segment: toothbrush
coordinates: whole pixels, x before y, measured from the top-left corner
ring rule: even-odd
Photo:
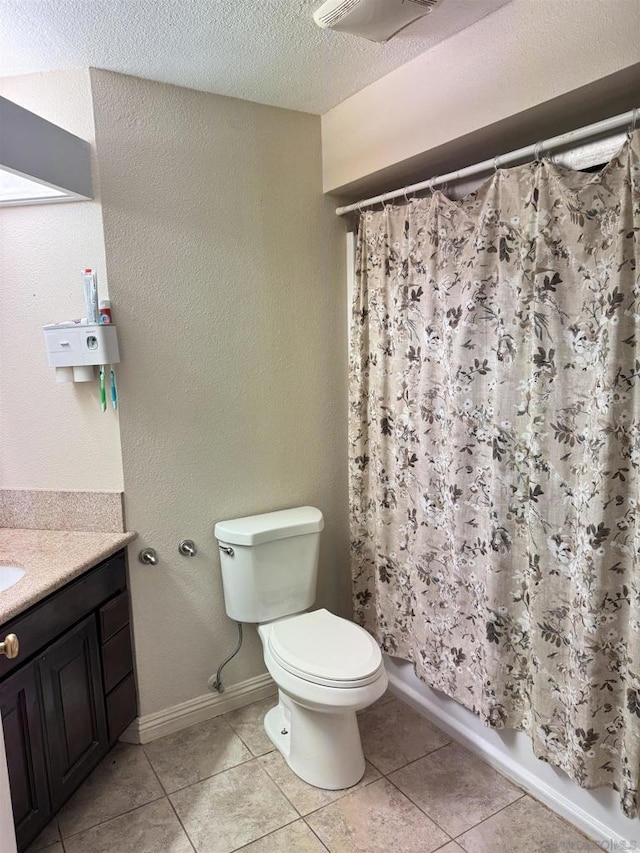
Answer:
[[[115,379],[115,371],[111,365],[110,372],[110,384],[111,400],[113,409],[117,410],[118,406],[117,391]]]
[[[105,377],[105,366],[101,364],[99,374],[100,398],[102,411],[105,412],[106,410],[106,400]]]

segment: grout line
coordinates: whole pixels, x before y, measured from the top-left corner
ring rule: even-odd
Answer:
[[[385,778],[391,774],[399,771],[425,758],[434,754],[444,748],[451,745],[454,741],[448,741],[448,742],[431,750],[416,758],[408,761],[400,766],[386,772],[385,772],[375,765],[373,759],[365,755],[365,759]]]
[[[303,822],[316,838],[323,848],[329,852],[329,849],[324,843],[316,831],[309,824],[305,818],[303,818]]]
[[[172,810],[176,817],[176,818],[193,850],[196,853],[197,849],[186,828],[169,796],[167,795],[167,799]]]
[[[258,758],[252,754],[247,758],[231,766],[215,771],[212,774],[188,783],[170,791],[168,791],[155,770],[151,761],[145,753],[145,756],[149,762],[166,796],[170,796],[174,794],[213,778],[226,772],[254,761]]]
[[[250,841],[238,848],[233,848],[232,853],[240,853],[240,851],[244,850],[255,842],[259,841],[272,835],[288,826],[290,826],[300,820],[302,819],[298,816],[293,820],[289,821],[276,829],[269,832]]]
[[[452,836],[447,830],[438,823],[432,815],[428,813],[425,809],[412,799],[412,797],[405,791],[404,791],[387,776],[384,777],[393,785],[425,815],[453,840],[461,838],[461,836],[475,828],[516,803],[527,795],[517,786],[513,786],[516,790],[520,792],[520,795],[506,805],[501,807],[491,814],[464,830],[456,836]],[[439,749],[445,748],[441,746]],[[394,773],[398,771],[391,771]],[[434,750],[436,753],[438,750]]]
[[[241,742],[254,758],[258,758],[269,753],[270,752],[274,751],[276,747],[272,745],[271,749],[267,750],[266,752],[256,753],[242,736],[233,726],[229,721],[228,724],[231,729],[233,733]]]
[[[465,834],[476,828],[482,824],[490,820],[497,815],[519,802],[523,797],[527,796],[526,793],[522,793],[517,799],[499,809],[495,812],[457,835],[454,839],[459,846],[463,846],[458,840]]]
[[[433,851],[430,852],[433,853],[438,853],[446,848],[449,844],[453,843],[460,847],[461,850],[463,850],[463,853],[467,853],[455,840],[456,839],[450,839],[445,842],[444,843],[444,844],[437,848]]]
[[[456,836],[454,840],[462,847],[463,846],[459,840],[464,834],[479,826],[489,820],[493,817],[526,797],[539,805],[553,816],[559,819],[568,827],[588,843],[598,848],[598,843],[586,835],[574,825],[527,792],[523,791],[520,797],[512,802],[468,829]],[[580,853],[579,848],[575,848],[576,853]],[[588,846],[585,850],[589,851]]]
[[[277,790],[278,790],[291,806],[296,814],[292,820],[288,821],[281,826],[261,836],[259,836],[253,839],[246,844],[239,848],[233,848],[232,853],[242,850],[254,842],[273,834],[279,830],[296,822],[303,818],[293,804],[267,772],[261,765],[257,757],[253,757],[249,760],[256,762],[256,766],[258,766],[267,778],[267,779],[273,783]],[[168,794],[167,797],[178,819],[195,851],[197,853],[198,849],[190,837],[184,825],[180,819],[172,802]],[[192,786],[190,785],[178,790],[183,791]],[[250,762],[248,761],[242,763],[247,764]],[[198,781],[192,785],[199,784]],[[233,768],[228,768],[229,771],[235,768]],[[242,766],[240,765],[235,765],[235,767]],[[224,770],[219,772],[225,772]],[[220,775],[219,773],[214,775]],[[206,778],[212,778],[211,776]]]
[[[198,849],[195,844],[191,838],[174,805],[171,800],[171,795],[167,794],[167,798],[179,822],[195,852],[198,853]],[[259,840],[259,838],[263,838],[276,832],[281,829],[295,822],[300,819],[299,815],[297,813],[296,816],[293,820],[286,823],[281,827],[268,833],[267,834],[251,840],[251,841],[239,848],[234,848],[233,853],[238,850],[242,850],[255,841]],[[256,761],[257,766],[260,766],[258,760],[257,762],[257,757],[253,756],[252,758],[247,761],[241,763],[243,764],[247,764],[251,761]],[[272,781],[273,781],[277,788],[280,790],[274,780],[271,780],[271,778],[264,768],[262,768],[266,776]],[[177,790],[183,791],[195,784],[199,784],[199,782],[196,782],[191,785],[185,787]],[[230,770],[242,765],[234,765],[236,766],[226,769]],[[219,774],[227,771],[221,771],[213,775],[221,775]],[[291,802],[290,804],[296,813],[297,811]],[[207,779],[214,778],[212,777],[207,777]],[[284,797],[289,802],[288,798]],[[177,792],[171,792],[176,794]],[[207,781],[205,780],[199,780],[202,781]]]
[[[254,757],[258,758],[264,755],[268,754],[276,749],[275,745],[271,744],[271,749],[270,749],[257,755],[233,724],[227,717],[237,711],[267,702],[277,698],[277,694],[274,695],[250,704],[227,712],[221,716],[234,733]],[[254,721],[258,725],[262,724],[262,729],[264,732],[264,717]]]
[[[456,836],[452,836],[449,832],[436,821],[434,817],[415,801],[410,794],[400,788],[389,776],[416,763],[426,757],[429,757],[455,742],[452,741],[439,747],[422,757],[409,762],[405,765],[384,775],[384,778],[398,790],[450,838],[449,839],[455,840],[484,822],[520,800],[525,794],[518,786],[512,785],[517,790],[521,795],[477,823],[472,825]],[[508,782],[512,784],[505,776],[498,771],[494,771]]]
[[[125,815],[127,815],[150,804],[158,801],[166,797],[166,794],[161,794],[144,803],[142,803],[116,815],[113,815],[81,829],[65,836],[60,835],[64,847],[65,839],[68,840],[97,827],[102,826]]]
[[[384,775],[380,774],[379,776],[370,780],[365,785],[361,785],[362,779],[357,783],[349,788],[339,789],[341,791],[345,793],[313,809],[300,816],[304,819],[341,800],[353,794],[355,794],[369,786],[384,779]],[[381,773],[374,766],[375,772]]]
[[[401,766],[382,774],[386,777],[401,770],[405,769],[410,766],[425,758],[430,757],[439,751],[447,747],[452,745],[453,741],[446,742],[447,743],[433,749],[418,757],[407,762]]]
[[[266,767],[262,766],[263,762],[259,761],[262,770],[273,784],[275,785],[278,790],[291,806],[299,817],[295,819],[303,818],[304,820],[304,817],[299,810],[292,801],[286,794],[282,788],[278,783],[269,773]]]
[[[454,837],[442,827],[439,823],[411,798],[408,794],[403,791],[390,779],[388,777],[384,777],[386,781],[398,790],[400,794],[408,800],[438,828],[447,836],[447,840],[444,844],[448,844]]]
[[[276,780],[275,778],[270,775],[267,769],[263,767],[264,771],[282,794],[292,806],[298,814],[300,818],[304,820],[309,816],[317,812],[350,795],[355,793],[384,778],[382,774],[376,778],[370,780],[365,785],[361,785],[362,780],[349,788],[343,789],[339,789],[345,792],[345,793],[308,811],[303,814],[295,805],[291,799],[287,795],[281,786]],[[290,770],[283,755],[282,757],[285,762],[286,767]],[[300,780],[304,784],[309,784],[303,781],[305,780]],[[379,773],[378,768],[373,768]],[[275,752],[279,752],[276,748]],[[320,791],[324,789],[316,789]],[[366,774],[366,768],[365,770],[365,776]],[[301,777],[295,777],[299,779]]]

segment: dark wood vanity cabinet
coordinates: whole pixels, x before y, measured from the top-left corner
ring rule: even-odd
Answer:
[[[95,618],[89,617],[63,636],[39,660],[40,681],[42,692],[46,741],[48,746],[49,781],[52,809],[57,810],[73,792],[105,753],[108,748],[108,741],[104,695],[102,690],[98,641]]]
[[[20,642],[20,653],[16,659],[0,658],[0,702],[18,847],[23,851],[97,764],[135,716],[137,710],[129,618],[129,601],[126,586],[125,553],[121,551],[3,626],[0,634],[16,633]]]
[[[0,684],[0,711],[2,718],[16,834],[20,848],[30,842],[47,823],[51,814],[42,722],[42,711],[39,688],[37,663],[33,663],[25,666]]]

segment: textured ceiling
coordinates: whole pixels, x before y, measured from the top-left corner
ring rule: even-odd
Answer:
[[[91,66],[259,102],[321,114],[365,86],[505,4],[509,0],[448,0],[384,45],[347,35],[317,28],[311,16],[322,0],[0,0],[0,76]]]

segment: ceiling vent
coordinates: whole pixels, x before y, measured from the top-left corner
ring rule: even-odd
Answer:
[[[385,42],[402,29],[414,21],[432,11],[443,0],[328,0],[315,11],[313,17],[318,26],[362,37],[375,42]]]

